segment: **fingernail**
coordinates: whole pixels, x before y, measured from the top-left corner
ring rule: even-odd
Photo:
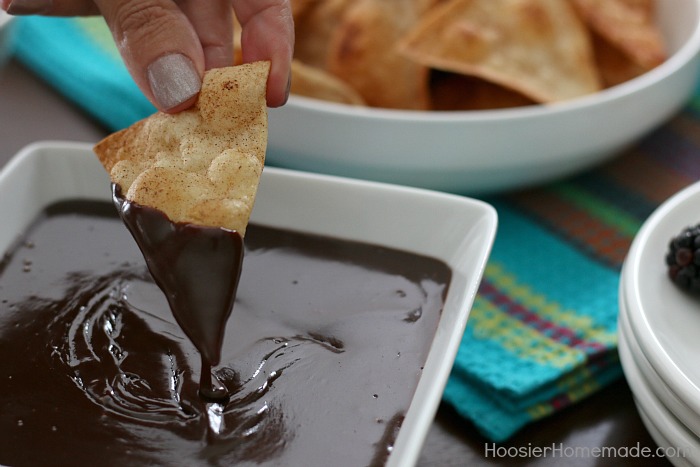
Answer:
[[[149,83],[155,99],[161,109],[169,110],[186,101],[198,93],[201,88],[201,79],[192,61],[182,54],[169,54],[159,58],[149,65],[147,71]]]
[[[2,2],[3,7],[6,9],[7,13],[14,15],[27,15],[41,13],[50,9],[53,4],[53,0],[10,0],[9,2],[5,1]]]

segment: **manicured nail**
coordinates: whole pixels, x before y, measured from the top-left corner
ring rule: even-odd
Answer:
[[[186,101],[198,93],[201,88],[201,79],[192,61],[182,54],[171,54],[160,57],[148,67],[147,73],[150,86],[158,106],[164,110],[169,110]]]
[[[53,4],[53,0],[9,0],[9,5],[7,1],[3,1],[2,4],[8,13],[14,15],[28,15],[41,13],[49,10]]]

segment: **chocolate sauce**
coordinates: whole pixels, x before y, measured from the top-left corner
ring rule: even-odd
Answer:
[[[230,400],[211,403],[199,397],[200,353],[172,315],[167,299],[153,280],[140,251],[109,203],[78,202],[56,205],[45,213],[0,263],[0,464],[5,465],[332,465],[337,466],[384,465],[412,397],[438,322],[450,274],[449,268],[437,260],[381,247],[253,225],[248,228],[245,240],[245,258],[233,314],[225,326],[219,362],[211,372],[218,386],[227,388]]]
[[[172,222],[162,211],[130,201],[123,197],[119,186],[112,183],[113,202],[120,216],[140,248],[150,272],[167,299],[171,310],[177,322],[199,351],[202,363],[200,385],[200,395],[211,402],[223,402],[228,396],[225,388],[212,386],[211,368],[220,362],[225,326],[232,311],[240,276],[244,251],[242,238],[238,232],[226,229]]]

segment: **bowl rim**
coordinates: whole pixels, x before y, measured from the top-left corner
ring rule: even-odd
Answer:
[[[503,121],[545,116],[586,109],[602,103],[622,99],[640,92],[662,81],[672,75],[692,61],[700,52],[700,0],[692,0],[695,4],[695,26],[689,38],[670,56],[662,63],[653,69],[626,82],[586,95],[565,101],[514,108],[485,110],[443,111],[390,109],[354,106],[296,95],[290,95],[287,103],[283,108],[323,114],[328,117],[359,118],[380,121],[406,121],[430,123],[453,122],[467,122],[496,120]]]

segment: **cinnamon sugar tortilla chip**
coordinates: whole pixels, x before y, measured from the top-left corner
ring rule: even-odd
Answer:
[[[234,12],[233,19],[233,46],[234,50],[233,65],[239,65],[243,63],[242,40],[242,29],[241,25]]]
[[[588,32],[568,0],[454,0],[435,7],[398,45],[402,53],[426,66],[483,78],[513,89],[539,102],[551,102],[564,100],[598,91],[601,87],[594,60]]]
[[[662,63],[666,58],[665,45],[660,31],[654,22],[654,5],[652,0],[574,0],[573,4],[588,26],[617,47],[644,69],[648,70]]]
[[[344,82],[327,72],[318,68],[306,65],[297,60],[293,60],[291,69],[292,73],[291,87],[290,92],[293,94],[334,102],[352,105],[365,105],[364,99],[357,92]]]
[[[536,104],[532,100],[512,90],[491,82],[476,77],[435,70],[437,71],[432,72],[430,81],[431,99],[431,110],[445,111],[464,110],[487,110],[519,107]]]
[[[300,20],[303,15],[315,4],[320,0],[291,0],[290,3],[293,18],[295,22]]]
[[[126,198],[139,204],[159,209],[167,215],[171,221],[226,228],[244,234],[254,202],[264,163],[267,140],[267,114],[265,91],[270,62],[257,62],[238,66],[211,70],[205,74],[197,103],[191,108],[177,114],[157,113],[105,138],[95,146],[94,151],[114,182],[120,186]]]
[[[329,45],[327,70],[346,82],[359,93],[370,106],[378,107],[421,110],[429,107],[428,90],[428,69],[423,65],[408,59],[397,52],[395,47],[396,43],[415,23],[427,9],[432,0],[357,0],[341,19]]]
[[[596,63],[604,86],[609,87],[617,85],[628,81],[648,71],[612,44],[606,39],[594,32],[592,34]]]
[[[336,30],[341,19],[356,0],[317,0],[312,4],[306,6],[303,10],[303,15],[295,16],[295,34],[294,57],[306,64],[322,69],[326,69],[328,59],[330,39]]]

